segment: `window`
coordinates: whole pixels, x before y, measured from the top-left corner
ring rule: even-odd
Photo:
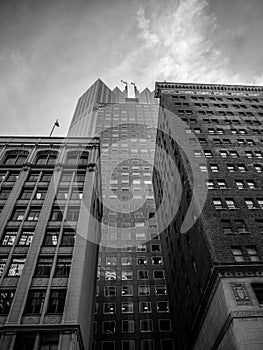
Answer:
[[[41,182],[50,182],[50,181],[52,177],[52,173],[48,172],[43,172],[41,179]]]
[[[245,154],[247,158],[252,158],[253,156],[253,152],[249,151],[245,151]]]
[[[104,321],[102,325],[102,332],[105,334],[114,334],[116,330],[116,322],[114,321]]]
[[[40,213],[40,209],[38,208],[31,208],[28,215],[27,220],[30,221],[38,221]]]
[[[34,348],[35,341],[36,335],[35,333],[23,332],[19,333],[19,331],[16,336],[15,342],[13,350],[33,350]]]
[[[241,220],[235,220],[235,222],[237,229],[238,234],[244,234],[249,233],[244,221],[245,220],[239,219]]]
[[[71,195],[71,199],[74,200],[81,200],[83,196],[83,188],[73,188]]]
[[[18,221],[22,221],[24,218],[25,212],[25,208],[16,208],[13,213],[12,218],[11,216],[11,220]]]
[[[35,199],[38,200],[44,200],[46,195],[47,189],[45,188],[38,188],[36,193],[35,195]]]
[[[209,180],[205,183],[207,184],[207,188],[210,190],[215,189],[214,183],[213,180]]]
[[[30,246],[31,242],[32,242],[34,233],[33,231],[23,230],[19,239],[18,245],[21,246]]]
[[[62,213],[61,209],[57,208],[53,208],[51,213],[50,220],[53,221],[62,221],[63,215],[63,211]]]
[[[141,341],[141,350],[154,350],[154,343],[153,339],[145,339]]]
[[[152,332],[153,330],[153,321],[150,319],[145,319],[140,321],[140,331],[143,332]]]
[[[211,158],[212,156],[212,151],[208,150],[206,150],[205,149],[204,154],[206,158]]]
[[[262,152],[258,151],[255,151],[255,156],[260,159],[262,159],[263,157],[263,156]]]
[[[24,266],[25,262],[25,258],[20,257],[22,258],[16,257],[18,258],[12,258],[11,264],[8,271],[8,276],[11,277],[21,276]]]
[[[57,290],[51,290],[49,300],[47,312],[49,313],[56,314],[62,314],[64,310],[64,306],[66,297],[66,290],[64,289],[61,289]]]
[[[255,246],[247,246],[246,249],[248,255],[250,259],[250,261],[260,261],[257,249]]]
[[[77,221],[79,216],[80,207],[69,207],[67,213],[67,217],[65,218],[69,221]]]
[[[262,172],[262,166],[258,164],[255,164],[254,167],[257,172],[260,173]]]
[[[104,295],[105,297],[109,297],[116,296],[116,287],[114,286],[108,286],[104,287]]]
[[[33,188],[24,188],[21,193],[19,198],[23,200],[27,200],[31,198],[33,192]]]
[[[126,297],[127,296],[133,296],[133,286],[131,285],[123,285],[122,288],[122,292],[121,290],[122,296]]]
[[[122,332],[125,333],[133,333],[134,331],[134,320],[123,320],[122,323]]]
[[[104,303],[103,306],[103,313],[106,314],[115,314],[116,312],[116,303]]]
[[[152,244],[151,247],[151,251],[154,252],[161,252],[161,245],[159,244]]]
[[[132,265],[132,257],[122,257],[121,260],[122,265],[124,266],[128,266]]]
[[[162,319],[158,320],[159,331],[162,332],[170,332],[171,330],[171,323],[170,319]]]
[[[40,257],[38,260],[37,265],[36,267],[34,276],[37,277],[49,277],[50,275],[51,270],[53,263],[53,257]]]
[[[38,180],[40,173],[41,172],[32,172],[34,171],[30,172],[29,177],[28,175],[27,181],[32,182],[36,182]]]
[[[139,305],[139,312],[142,313],[148,313],[152,312],[151,306],[151,302],[140,302]]]
[[[155,265],[162,265],[163,264],[163,260],[161,256],[156,256],[152,257],[152,264]]]
[[[160,341],[161,345],[161,349],[159,350],[165,350],[169,349],[170,350],[174,350],[174,343],[172,339],[161,339]]]
[[[38,152],[37,158],[36,160],[36,164],[41,165],[51,165],[55,164],[55,163],[57,156],[57,152]]]
[[[262,305],[263,305],[263,283],[252,283],[252,287],[257,299],[259,304]]]
[[[149,279],[148,271],[146,270],[141,270],[139,271],[138,272],[138,280],[145,280]]]
[[[64,230],[63,233],[62,237],[61,246],[69,246],[73,247],[75,243],[75,231],[73,230]]]
[[[220,151],[219,150],[221,157],[226,158],[228,155],[227,151]]]
[[[251,198],[245,198],[245,202],[247,206],[248,209],[256,209],[254,202],[255,201]]]
[[[243,251],[242,253],[241,247],[237,246],[232,246],[231,248],[232,254],[235,260],[235,261],[239,262],[243,262],[244,260]]]
[[[115,342],[113,341],[103,341],[102,344],[102,350],[115,350]]]
[[[228,208],[229,209],[236,209],[235,203],[233,199],[229,198],[226,198],[226,200],[225,198],[226,204]]]
[[[227,189],[228,188],[226,184],[225,180],[217,180],[217,184],[220,190]]]
[[[167,295],[167,290],[166,285],[156,285],[155,288],[155,294],[160,296],[161,295]]]
[[[15,291],[11,290],[0,290],[0,315],[6,315],[9,313],[12,303],[13,298],[15,293]]]
[[[240,172],[246,172],[247,170],[245,166],[246,165],[240,164],[238,164],[237,167]]]
[[[232,229],[230,220],[222,220],[223,230],[224,234],[233,234],[233,230]]]
[[[6,182],[16,182],[17,178],[18,180],[19,173],[17,172],[12,172],[10,171],[8,176],[6,180]]]
[[[9,165],[22,165],[26,160],[28,156],[28,152],[22,151],[9,151],[11,152],[7,152],[6,156],[5,154],[4,164]]]
[[[25,314],[40,314],[42,311],[46,292],[42,290],[31,290],[29,292],[26,304],[25,310]]]
[[[116,280],[116,271],[112,269],[109,268],[109,269],[105,271],[105,280]]]
[[[12,246],[14,243],[16,239],[17,235],[17,231],[5,231],[3,237],[1,241],[1,245],[4,246]]]
[[[247,180],[247,185],[249,189],[256,189],[257,186],[256,185],[255,181],[251,180]]]
[[[71,266],[72,256],[67,257],[67,256],[63,257],[58,257],[57,263],[55,271],[55,277],[69,277],[70,271]]]
[[[2,189],[0,193],[0,200],[4,200],[8,198],[11,191],[11,189],[7,189],[3,188]]]
[[[235,183],[236,181],[236,185],[239,190],[245,189],[244,188],[244,182],[241,180],[236,180]]]
[[[214,164],[210,164],[210,168],[212,172],[218,172],[219,170],[219,169],[218,165]]]
[[[5,266],[7,261],[7,258],[3,257],[0,257],[0,277],[1,277],[4,271]]]
[[[157,312],[169,312],[169,303],[166,301],[161,301],[157,302]]]
[[[200,171],[203,172],[207,172],[208,170],[206,165],[200,165]]]
[[[229,153],[232,158],[237,158],[238,156],[238,155],[237,151],[231,151],[230,149]]]
[[[138,296],[149,296],[150,294],[150,289],[149,285],[139,285],[138,288]]]
[[[133,302],[123,302],[122,305],[122,313],[133,313]]]
[[[48,230],[45,235],[43,245],[46,246],[57,246],[58,241],[59,231],[55,230],[55,231]]]
[[[122,350],[135,350],[135,342],[132,340],[123,340],[122,343]]]
[[[68,197],[68,193],[69,189],[67,188],[65,188],[59,187],[56,194],[56,199],[61,200],[66,200]]]
[[[235,168],[233,164],[227,164],[227,168],[229,172],[234,172],[235,170]]]
[[[137,265],[147,265],[147,257],[143,256],[144,257],[140,256],[142,257],[137,257]]]
[[[158,271],[153,271],[153,275],[154,279],[163,279],[165,278],[164,273],[164,271],[162,270],[156,270]]]
[[[131,271],[122,271],[121,274],[121,279],[124,280],[132,280],[133,278],[133,272]]]
[[[222,200],[220,199],[213,199],[213,202],[215,209],[223,209],[223,207]]]
[[[40,342],[40,349],[38,350],[56,350],[58,349],[59,339],[59,335],[58,333],[54,333],[48,332],[49,333],[44,333],[41,335]]]
[[[257,197],[258,206],[259,204],[260,209],[263,209],[263,199],[258,199]]]
[[[117,264],[117,257],[106,257],[106,266],[116,266]]]
[[[138,245],[136,249],[137,252],[146,252],[147,251],[147,247],[144,245]]]

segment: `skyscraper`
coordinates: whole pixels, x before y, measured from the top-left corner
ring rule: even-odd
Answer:
[[[154,93],[146,89],[140,94],[134,84],[134,93],[132,99],[128,94],[130,86],[122,92],[117,88],[112,91],[100,79],[84,93],[79,99],[69,131],[69,135],[76,136],[96,136],[101,139],[102,194],[103,206],[102,237],[99,256],[94,327],[93,349],[100,350],[134,350],[173,349],[174,335],[168,298],[163,262],[163,255],[155,213],[156,210],[152,185],[152,172],[154,159],[158,106]]]
[[[244,86],[156,82],[155,96],[160,98],[160,108],[155,159],[156,172],[153,180],[156,204],[161,208],[157,220],[164,228],[161,235],[162,247],[166,252],[165,263],[169,294],[176,326],[176,348],[181,349],[207,350],[216,349],[235,349],[258,350],[263,348],[263,235],[263,202],[262,189],[263,151],[263,87]],[[167,215],[171,210],[174,214],[167,223]],[[164,150],[169,155],[165,158],[160,150]]]
[[[100,228],[101,206],[96,195],[100,193],[99,140],[86,138],[14,137],[0,137],[0,325],[0,350],[88,349],[91,339],[93,307],[98,249],[93,237],[100,239]]]

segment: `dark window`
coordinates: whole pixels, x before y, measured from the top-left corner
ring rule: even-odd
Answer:
[[[252,286],[253,289],[259,304],[262,305],[263,305],[263,283],[253,283]]]
[[[71,256],[69,257],[58,257],[55,273],[55,277],[69,277],[71,265],[72,258]]]
[[[172,339],[163,339],[159,342],[161,342],[161,350],[165,350],[169,349],[170,350],[174,350],[174,343]]]
[[[65,172],[61,174],[63,175],[62,176],[60,181],[63,182],[71,182],[72,176],[73,173],[71,172]]]
[[[171,331],[171,321],[168,319],[160,319],[159,322],[159,331],[163,332],[167,332]]]
[[[4,162],[4,164],[9,165],[22,165],[26,160],[28,156],[28,152],[9,152],[8,154],[7,152]]]
[[[80,208],[78,207],[69,207],[67,213],[67,220],[70,221],[77,221],[79,216],[79,212]]]
[[[15,292],[15,291],[6,290],[2,290],[1,292],[0,290],[0,315],[4,315],[9,313],[11,306],[12,302]]]
[[[25,262],[25,258],[21,257],[22,258],[18,257],[16,258],[12,258],[11,264],[9,268],[8,275],[10,277],[21,276],[24,266]]]
[[[45,246],[57,246],[59,233],[58,231],[47,231],[45,235],[44,241],[43,244]]]
[[[50,182],[50,181],[52,177],[52,173],[48,172],[44,172],[41,178],[41,182]]]
[[[24,219],[25,211],[27,209],[23,208],[16,208],[13,213],[11,220],[20,221],[22,221]]]
[[[47,332],[49,333],[44,333],[41,335],[40,342],[40,346],[39,350],[57,350],[58,348],[59,338],[59,334],[57,333],[53,333]]]
[[[35,339],[36,335],[28,332],[23,332],[19,333],[18,333],[15,340],[14,349],[12,350],[32,350],[34,349]]]
[[[51,270],[53,262],[53,257],[40,257],[38,260],[35,272],[35,277],[49,277],[50,275]]]
[[[43,152],[39,153],[37,157],[36,164],[41,165],[50,165],[55,164],[55,162],[57,157],[57,153],[41,153]]]
[[[41,209],[37,208],[31,208],[28,215],[27,220],[30,221],[38,221]]]
[[[116,322],[114,321],[104,321],[103,323],[103,327],[102,327],[104,335],[105,334],[114,334],[116,329]]]
[[[64,246],[74,246],[75,242],[75,232],[73,231],[64,231],[63,233],[61,245]]]
[[[47,189],[45,188],[41,189],[43,188],[38,188],[36,193],[35,195],[35,199],[40,200],[44,200],[46,195]]]
[[[31,290],[29,292],[26,304],[25,310],[25,314],[40,314],[42,311],[46,292],[41,290]]]
[[[50,220],[53,221],[62,221],[63,215],[63,211],[62,213],[61,209],[57,208],[53,208],[53,211],[52,209]]]
[[[0,193],[0,200],[4,200],[8,198],[11,191],[11,189],[7,189],[3,188]]]
[[[6,180],[6,182],[16,182],[17,178],[18,178],[19,174],[18,172],[10,172]]]
[[[29,176],[28,177],[27,181],[34,182],[36,182],[38,180],[40,173],[41,172],[30,172]]]
[[[30,199],[32,195],[33,189],[34,188],[24,188],[21,193],[20,195],[20,199],[25,200]]]
[[[51,290],[49,299],[48,308],[48,313],[60,314],[63,313],[66,296],[66,290]]]

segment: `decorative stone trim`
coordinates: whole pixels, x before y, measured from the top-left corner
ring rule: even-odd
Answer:
[[[245,284],[237,283],[230,283],[235,300],[238,305],[252,305],[252,303],[249,297],[246,289]]]

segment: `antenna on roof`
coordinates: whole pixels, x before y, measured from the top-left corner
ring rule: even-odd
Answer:
[[[51,137],[53,132],[55,128],[56,127],[60,127],[59,121],[57,118],[56,121],[55,121],[50,133],[49,137]]]
[[[125,81],[121,80],[121,82],[125,84],[125,91],[128,92],[128,83]]]

